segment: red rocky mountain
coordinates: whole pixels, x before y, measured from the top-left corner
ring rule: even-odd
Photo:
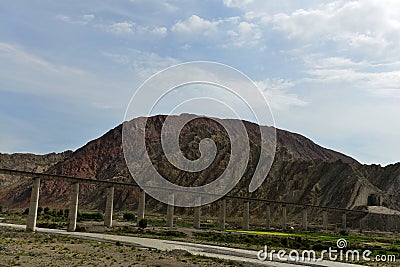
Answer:
[[[400,210],[400,164],[383,167],[376,165],[363,165],[352,158],[336,151],[321,147],[302,135],[277,129],[277,144],[275,158],[270,172],[261,187],[251,194],[248,191],[248,186],[258,159],[259,143],[258,125],[248,122],[244,122],[251,143],[251,156],[244,176],[231,193],[237,195],[300,203],[347,208],[351,209],[367,205],[368,197],[372,194],[380,195],[384,205],[392,209]],[[122,145],[122,125],[120,125],[73,152],[40,156],[15,154],[11,155],[0,154],[0,167],[7,168],[39,171],[55,174],[89,178],[103,180],[113,180],[133,182],[125,163]],[[165,117],[161,115],[148,118],[146,136],[147,149],[154,165],[158,171],[170,180],[180,185],[191,184],[195,179],[198,184],[205,184],[214,180],[223,170],[229,160],[230,145],[226,133],[219,124],[208,118],[196,119],[183,128],[180,138],[182,151],[190,160],[199,157],[198,143],[202,139],[210,136],[217,144],[218,152],[213,164],[199,175],[179,171],[172,166],[163,154],[160,142],[160,133]],[[0,183],[0,206],[22,207],[28,204],[32,182],[15,178]],[[40,206],[64,206],[69,198],[69,185],[61,182],[46,181],[41,184]],[[88,208],[102,208],[104,200],[104,192],[95,185],[84,185],[80,191],[80,206]],[[116,208],[134,208],[136,201],[136,192],[126,189],[117,189],[115,204]],[[146,209],[162,209],[162,204],[150,199]],[[232,208],[233,212],[240,212],[241,207]],[[299,210],[292,210],[295,215]]]

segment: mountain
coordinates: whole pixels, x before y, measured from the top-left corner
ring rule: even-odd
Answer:
[[[257,163],[260,150],[259,126],[253,123],[244,121],[250,142],[251,150],[249,162],[243,178],[230,193],[236,195],[299,203],[354,209],[367,205],[368,197],[373,194],[379,195],[387,208],[400,210],[400,164],[383,167],[376,165],[364,165],[343,154],[320,146],[301,135],[276,128],[277,144],[275,157],[270,172],[261,187],[251,194],[247,190]],[[0,167],[38,171],[55,174],[106,180],[115,180],[127,182],[133,182],[125,162],[122,145],[122,124],[73,152],[40,156],[22,154],[8,155],[0,154]],[[226,131],[212,119],[202,118],[195,119],[183,127],[180,137],[182,153],[189,159],[199,158],[199,139],[212,138],[217,145],[218,151],[214,161],[210,167],[196,174],[181,171],[169,163],[162,151],[160,138],[162,125],[167,117],[160,115],[148,118],[146,128],[146,146],[155,168],[172,182],[182,185],[202,185],[211,182],[223,172],[229,161],[230,145]],[[31,181],[18,179],[13,182],[2,182],[0,192],[1,196],[0,205],[16,207],[20,207],[28,204],[31,187]],[[69,198],[69,185],[63,182],[45,181],[41,184],[40,206],[64,207]],[[104,208],[104,192],[95,185],[82,185],[80,191],[80,206],[88,208]],[[116,209],[126,208],[130,209],[135,208],[138,191],[125,189],[116,189],[115,205]],[[166,207],[149,197],[148,209],[162,210]],[[232,214],[240,212],[242,207],[230,207]],[[147,118],[137,118],[130,122],[134,125]],[[299,214],[298,208],[290,211],[294,217]],[[177,122],[188,114],[173,117]],[[254,209],[262,209],[261,204],[255,204]],[[227,123],[234,123],[234,120],[227,120]],[[211,206],[209,212],[214,212]]]

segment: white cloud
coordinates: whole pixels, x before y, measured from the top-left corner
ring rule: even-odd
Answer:
[[[276,110],[286,110],[293,106],[305,106],[308,104],[306,101],[302,100],[296,95],[287,91],[296,85],[294,83],[283,79],[266,79],[266,80],[255,82],[255,83],[260,90],[262,90],[271,107],[273,111]]]
[[[134,23],[130,22],[115,22],[117,23],[112,23],[112,24],[107,26],[106,29],[107,31],[117,35],[121,35],[130,34],[133,32]]]
[[[19,46],[5,43],[0,43],[0,73],[0,90],[16,93],[31,94],[65,100],[74,102],[81,101],[85,102],[85,105],[93,103],[105,103],[108,105],[117,105],[120,98],[111,92],[124,88],[119,81],[110,81],[106,78],[79,68],[53,63],[41,57],[35,55]]]
[[[167,28],[163,27],[157,27],[153,29],[152,28],[151,32],[161,37],[163,37],[167,35]]]
[[[247,22],[245,21],[241,21],[238,25],[235,32],[235,30],[228,31],[230,32],[227,33],[233,37],[233,44],[240,47],[241,46],[248,45],[250,46],[257,45],[262,37],[262,33],[261,31],[256,24]]]
[[[273,16],[274,29],[283,33],[287,34],[289,39],[296,40],[304,43],[313,44],[314,49],[320,47],[326,42],[331,42],[338,45],[338,50],[345,51],[350,51],[371,58],[379,58],[400,55],[400,7],[397,1],[385,0],[387,1],[367,0],[360,1],[337,1],[318,6],[317,8],[303,9],[299,9],[291,13],[280,13]]]
[[[177,1],[157,0],[128,0],[132,3],[143,6],[147,5],[155,9],[159,10],[168,11],[166,12],[171,13],[175,12],[179,10],[179,7],[177,7],[183,3],[178,3]],[[178,5],[178,6],[176,5],[177,3]]]
[[[270,23],[272,19],[272,17],[268,14],[264,12],[249,11],[244,14],[244,17],[246,20],[253,21],[259,25],[265,27],[269,26]]]
[[[203,36],[210,36],[216,34],[218,30],[218,25],[222,21],[210,21],[202,18],[196,15],[191,15],[188,19],[181,21],[178,22],[171,27],[171,31],[179,33],[185,35],[194,36],[192,35]]]
[[[137,56],[131,65],[135,72],[143,79],[147,79],[152,75],[166,68],[176,64],[180,63],[180,60],[170,57],[162,57],[155,53],[149,53],[136,51]]]
[[[375,96],[384,97],[400,97],[400,70],[396,69],[392,70],[387,70],[386,66],[381,64],[376,64],[365,61],[356,62],[348,58],[335,57],[321,58],[317,56],[307,58],[306,65],[309,69],[304,71],[311,75],[311,78],[306,78],[302,80],[303,82],[321,84],[341,84],[341,86],[349,87],[349,90],[356,88],[367,91],[368,92]]]
[[[73,68],[66,66],[53,64],[41,58],[26,52],[21,48],[15,45],[10,44],[6,43],[0,43],[0,58],[1,58],[5,68],[4,70],[11,68],[14,65],[24,65],[29,66],[33,69],[58,74],[66,73],[76,75],[85,75],[86,73],[83,69]],[[7,69],[7,64],[4,62],[9,62],[10,64]]]
[[[252,3],[254,1],[252,0],[223,0],[224,5],[228,7],[245,7]]]
[[[66,22],[70,22],[70,17],[68,16],[59,14],[59,15],[56,16],[56,19]]]
[[[134,35],[136,39],[139,36],[147,38],[148,40],[152,40],[151,36],[152,37],[156,37],[161,38],[165,37],[168,33],[168,28],[161,26],[144,26],[131,21],[124,21],[120,22],[111,22],[100,24],[95,25],[95,26],[107,32],[120,36],[129,37]]]
[[[72,18],[69,16],[60,14],[56,16],[56,20],[57,19],[64,22],[74,24],[78,24],[85,25],[89,23],[95,19],[95,15],[93,14],[85,14],[81,16],[77,16]]]
[[[82,19],[87,22],[92,21],[94,18],[95,20],[95,15],[93,14],[86,14],[82,16]]]
[[[225,36],[221,36],[220,41],[222,44],[218,45],[223,48],[232,46],[239,47],[249,47],[253,48],[259,46],[259,50],[262,52],[265,47],[266,47],[264,37],[263,31],[260,26],[259,22],[260,18],[254,19],[255,18],[249,19],[245,17],[232,17],[224,18],[221,22],[221,29],[225,30]]]
[[[178,34],[179,42],[185,42],[185,44],[201,41],[203,44],[206,37],[207,45],[212,45],[220,48],[233,47],[231,46],[240,47],[253,47],[262,43],[263,37],[263,33],[258,23],[256,22],[248,21],[247,19],[240,16],[236,16],[221,18],[213,20],[207,20],[196,15],[191,15],[188,19],[179,21],[172,26],[170,30],[173,33]],[[257,18],[257,20],[261,20],[261,18]],[[265,47],[264,43],[261,47]]]
[[[342,68],[347,67],[345,68],[354,67],[368,67],[372,66],[371,64],[366,61],[355,62],[349,58],[339,57],[329,57],[325,58],[319,59],[318,60],[310,62],[314,66],[318,69],[323,68],[323,69],[332,68]]]
[[[111,60],[120,64],[126,65],[133,70],[136,75],[144,81],[152,75],[166,68],[176,64],[181,63],[181,61],[175,58],[169,57],[164,57],[157,54],[153,52],[146,52],[134,49],[128,49],[124,54],[112,53],[108,52],[104,52],[103,55]]]

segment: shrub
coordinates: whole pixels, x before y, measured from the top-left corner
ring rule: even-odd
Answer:
[[[0,206],[0,213],[4,212],[3,211],[3,206]]]
[[[50,215],[54,217],[57,217],[57,211],[55,210],[50,210],[49,212],[49,216]]]
[[[174,230],[168,230],[166,231],[160,232],[159,234],[163,236],[172,237],[187,237],[187,234],[186,233]]]
[[[103,218],[103,214],[100,212],[78,212],[78,216],[77,216],[78,221],[101,221],[105,218]]]
[[[50,210],[49,207],[45,207],[43,211],[44,211],[44,214],[48,214]]]
[[[57,216],[62,218],[63,216],[64,218],[64,211],[63,210],[59,210],[57,213]]]
[[[27,207],[23,213],[24,215],[28,215],[29,213],[29,208],[28,209]]]
[[[135,221],[136,217],[134,213],[130,212],[127,212],[123,214],[123,219],[126,221]]]
[[[143,219],[145,218],[141,219],[138,223],[138,226],[143,229],[147,227],[147,219]]]
[[[37,214],[41,214],[43,210],[43,209],[40,205],[37,209]]]
[[[343,229],[339,231],[339,234],[343,236],[348,236],[349,234],[348,230]]]

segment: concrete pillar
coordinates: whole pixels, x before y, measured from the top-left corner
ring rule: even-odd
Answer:
[[[219,228],[224,230],[225,229],[226,217],[226,199],[222,199],[220,202],[220,210],[218,224],[219,224]]]
[[[110,187],[106,188],[106,203],[105,212],[104,225],[109,228],[112,227],[113,208],[114,189],[113,185],[112,187]]]
[[[287,229],[287,209],[286,205],[282,205],[282,217],[283,215],[282,222],[282,229],[285,230]]]
[[[326,230],[328,229],[328,213],[327,209],[324,209],[323,212],[323,229]]]
[[[245,201],[247,202],[244,202],[243,220],[243,229],[245,230],[249,230],[249,201]]]
[[[31,231],[35,231],[36,229],[37,212],[38,206],[39,195],[40,183],[40,178],[34,178],[33,183],[30,201],[29,212],[27,220],[26,229],[26,230]]]
[[[194,227],[198,229],[200,228],[200,222],[201,210],[201,206],[198,206],[194,208]],[[196,201],[196,205],[201,205],[201,197],[198,197]]]
[[[342,213],[342,229],[346,229],[347,227],[346,217],[346,213],[344,210]]]
[[[75,231],[76,227],[77,218],[78,206],[79,185],[79,183],[74,183],[73,185],[72,183],[72,188],[70,204],[68,220],[68,231],[71,232]]]
[[[270,230],[271,220],[271,208],[270,204],[267,204],[266,209],[266,229],[267,231]]]
[[[170,197],[170,201],[167,207],[167,227],[173,227],[174,208],[174,194],[171,194]]]
[[[303,230],[307,231],[308,229],[308,209],[309,208],[305,207],[303,209],[302,224]]]
[[[138,224],[140,220],[144,219],[145,215],[145,199],[146,195],[145,191],[141,190],[140,190],[138,206],[137,222]]]

